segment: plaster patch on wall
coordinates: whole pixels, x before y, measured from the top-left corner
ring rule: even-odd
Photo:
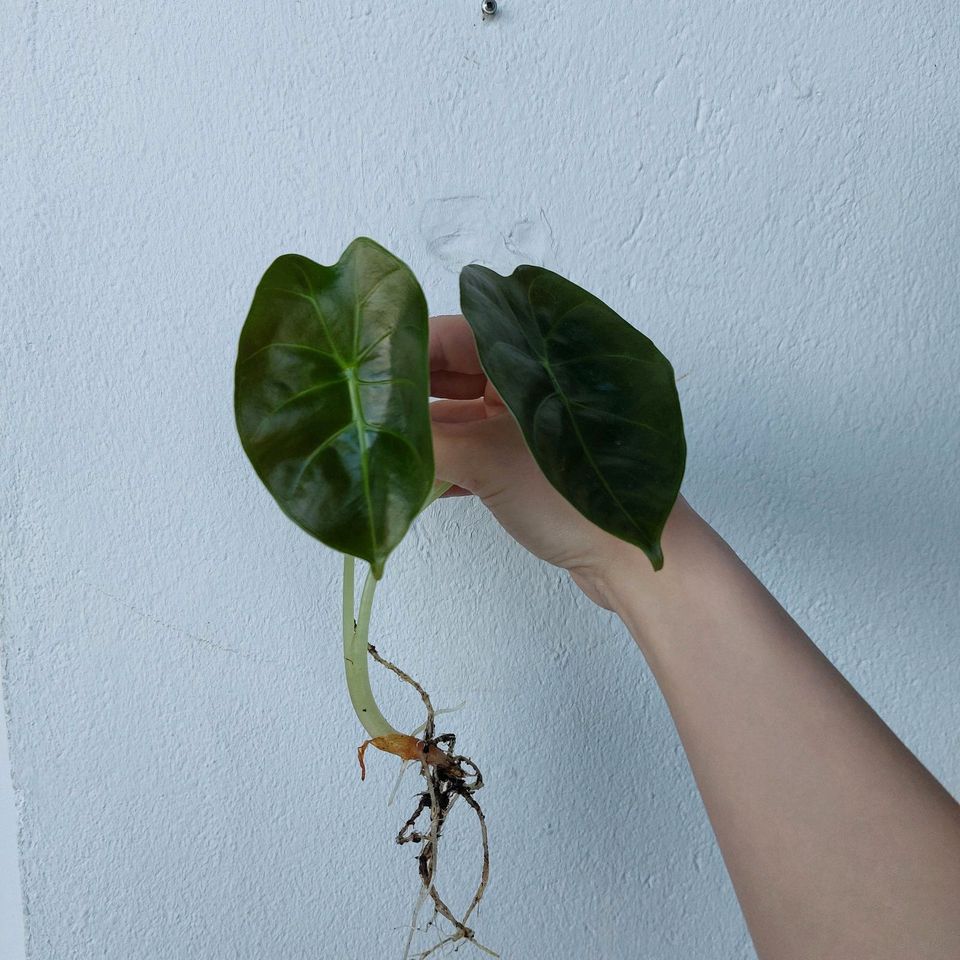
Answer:
[[[519,219],[502,238],[506,249],[520,258],[524,262],[549,267],[555,262],[557,257],[555,241],[551,225],[541,207],[536,217]]]
[[[504,219],[488,199],[479,195],[455,195],[428,199],[422,204],[419,223],[420,234],[432,258],[439,261],[444,270],[456,274],[468,263],[479,262],[500,270],[510,270],[520,261],[549,267],[556,259],[556,245],[552,228],[542,207],[534,213],[517,218],[506,231],[498,225]],[[504,258],[504,250],[513,257]]]
[[[480,255],[490,243],[489,231],[484,229],[488,216],[488,206],[484,199],[477,195],[455,195],[444,197],[430,198],[423,203],[420,216],[420,235],[425,242],[431,257],[439,261],[445,270],[458,274],[462,266]]]

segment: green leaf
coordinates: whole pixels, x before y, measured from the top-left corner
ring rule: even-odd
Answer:
[[[375,242],[362,236],[351,243],[334,266],[324,266],[298,255],[282,255],[268,268],[258,286],[240,338],[235,375],[235,415],[242,445],[256,472],[285,513],[303,529],[332,548],[368,561],[379,578],[389,553],[399,543],[433,488],[434,468],[429,416],[428,317],[424,295],[409,267]]]
[[[461,308],[475,335],[482,367],[516,419],[532,453],[547,479],[572,505],[597,526],[645,551],[656,570],[662,567],[661,533],[681,487],[686,451],[681,413],[672,366],[651,341],[596,297],[565,278],[540,267],[521,265],[508,278],[480,265],[468,265],[460,274]]]

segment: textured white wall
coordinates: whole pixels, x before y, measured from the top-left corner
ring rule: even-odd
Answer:
[[[331,263],[355,234],[370,234],[412,264],[435,312],[457,311],[456,270],[473,258],[506,272],[519,262],[540,262],[589,287],[651,336],[679,370],[690,452],[686,493],[920,757],[954,791],[960,790],[958,408],[958,25],[954,0],[765,4],[711,0],[548,4],[503,0],[501,16],[482,24],[478,0],[102,4],[12,0],[0,31],[3,188],[0,502],[5,682],[13,772],[21,807],[21,860],[31,960],[397,956],[415,891],[412,859],[391,842],[408,802],[386,809],[394,761],[377,756],[366,784],[359,781],[353,752],[360,737],[340,676],[337,558],[283,519],[241,455],[231,416],[232,367],[237,336],[259,274],[278,253],[294,250]],[[476,504],[438,504],[392,560],[374,627],[380,647],[428,684],[440,705],[469,701],[454,725],[486,773],[494,875],[478,929],[509,958],[749,958],[749,941],[664,704],[623,628],[510,542]],[[414,724],[417,705],[384,680],[383,700],[399,723]],[[458,884],[453,830],[447,883]]]
[[[5,960],[23,960],[25,951],[21,892],[19,878],[17,844],[17,814],[10,773],[5,714],[0,703],[0,956]]]

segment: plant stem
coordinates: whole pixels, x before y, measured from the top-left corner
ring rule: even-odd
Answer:
[[[343,627],[344,656],[347,685],[352,704],[359,720],[371,738],[375,738],[399,733],[382,715],[376,703],[370,684],[367,653],[370,620],[376,584],[372,571],[368,573],[361,597],[359,613],[355,625],[353,616],[355,589],[354,578],[355,562],[353,556],[344,556]]]
[[[354,622],[355,582],[355,560],[353,556],[344,555],[343,597],[343,644],[345,668],[348,691],[357,716],[370,738],[375,739],[392,735],[402,736],[385,718],[377,705],[370,684],[368,665],[369,628],[377,580],[371,568],[368,572],[362,592],[359,611]],[[447,483],[437,483],[421,509],[424,510],[452,486]]]

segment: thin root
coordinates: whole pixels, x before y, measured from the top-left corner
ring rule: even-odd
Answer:
[[[481,902],[489,881],[489,856],[488,833],[484,814],[474,795],[483,785],[483,778],[477,765],[469,758],[454,753],[456,739],[453,734],[437,735],[435,729],[436,712],[425,689],[402,670],[381,656],[372,645],[368,645],[368,653],[379,663],[417,691],[426,709],[426,721],[422,728],[423,739],[402,735],[365,741],[358,750],[362,779],[366,771],[364,757],[367,746],[371,744],[399,756],[405,761],[418,758],[422,775],[428,788],[419,794],[415,810],[400,829],[396,839],[397,844],[415,843],[420,845],[417,861],[421,885],[404,954],[404,960],[408,960],[419,913],[426,898],[432,900],[434,913],[427,927],[440,915],[453,927],[452,931],[427,950],[417,955],[415,960],[425,960],[446,945],[466,940],[487,956],[498,958],[498,954],[477,941],[467,922]],[[480,825],[482,848],[482,866],[479,884],[463,917],[458,920],[436,889],[437,865],[440,839],[445,822],[458,796],[462,798],[477,816]],[[424,811],[429,811],[429,830],[417,830],[417,823]]]

